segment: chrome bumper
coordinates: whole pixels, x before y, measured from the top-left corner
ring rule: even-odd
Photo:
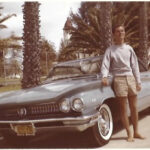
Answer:
[[[74,129],[79,131],[83,131],[89,127],[94,125],[97,121],[99,116],[99,112],[97,112],[91,115],[76,117],[57,118],[44,119],[34,120],[27,120],[11,121],[0,121],[0,124],[26,124],[30,123],[34,125],[36,129],[37,130],[49,128],[54,129],[54,128],[59,129],[63,128],[63,129],[67,128],[65,129]],[[56,123],[58,122],[62,122],[62,125],[57,126],[53,125],[43,127],[37,126],[37,124],[48,123]]]

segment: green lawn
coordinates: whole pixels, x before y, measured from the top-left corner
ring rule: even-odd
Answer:
[[[21,89],[20,79],[9,79],[5,78],[7,79],[1,78],[0,79],[0,86],[1,84],[0,89],[0,93],[3,92],[12,91]],[[13,82],[15,82],[15,84],[10,84]]]
[[[17,85],[9,85],[1,87],[0,88],[0,93],[4,92],[17,90],[21,89],[21,85],[19,84]]]
[[[4,85],[2,86],[0,86],[0,93],[9,91],[13,91],[21,89],[21,83],[20,79],[8,79],[0,78],[0,85]],[[44,81],[45,79],[45,77],[43,77],[42,76],[41,81]]]
[[[3,78],[0,78],[0,83],[11,82],[20,82],[20,79],[13,79],[5,78],[7,79]]]

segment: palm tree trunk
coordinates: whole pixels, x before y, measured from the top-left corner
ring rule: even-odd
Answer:
[[[23,71],[22,88],[34,87],[40,83],[40,35],[39,26],[40,28],[39,21],[39,3],[37,2],[25,2],[23,10],[24,17],[24,31],[23,38],[24,42],[23,53],[24,57],[23,64]]]
[[[112,3],[110,2],[102,2],[101,4],[100,2],[101,14],[100,12],[101,22],[102,32],[104,32],[100,35],[103,35],[103,51],[105,51],[112,43],[112,20],[111,15],[112,7]]]
[[[148,66],[148,21],[147,8],[147,4],[146,2],[142,2],[142,4],[140,10],[140,35],[139,48],[138,55],[144,63],[147,68]]]

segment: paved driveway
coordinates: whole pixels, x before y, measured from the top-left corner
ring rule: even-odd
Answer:
[[[150,124],[150,114],[147,109],[146,111],[145,111],[141,113],[140,112],[139,123],[139,130],[141,134],[145,137],[147,138],[143,140],[137,139],[135,139],[134,142],[127,142],[125,138],[126,134],[126,133],[125,129],[123,129],[119,131],[113,135],[110,141],[107,145],[103,146],[103,148],[150,148],[150,126],[149,128]],[[130,127],[132,129],[133,129],[131,125]]]

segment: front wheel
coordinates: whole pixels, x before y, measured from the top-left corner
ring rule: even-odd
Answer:
[[[98,121],[97,122],[93,127],[93,132],[95,137],[97,141],[100,146],[104,145],[108,143],[112,135],[113,129],[113,122],[112,113],[108,105],[106,104],[102,104],[99,109],[100,114],[99,115]]]

